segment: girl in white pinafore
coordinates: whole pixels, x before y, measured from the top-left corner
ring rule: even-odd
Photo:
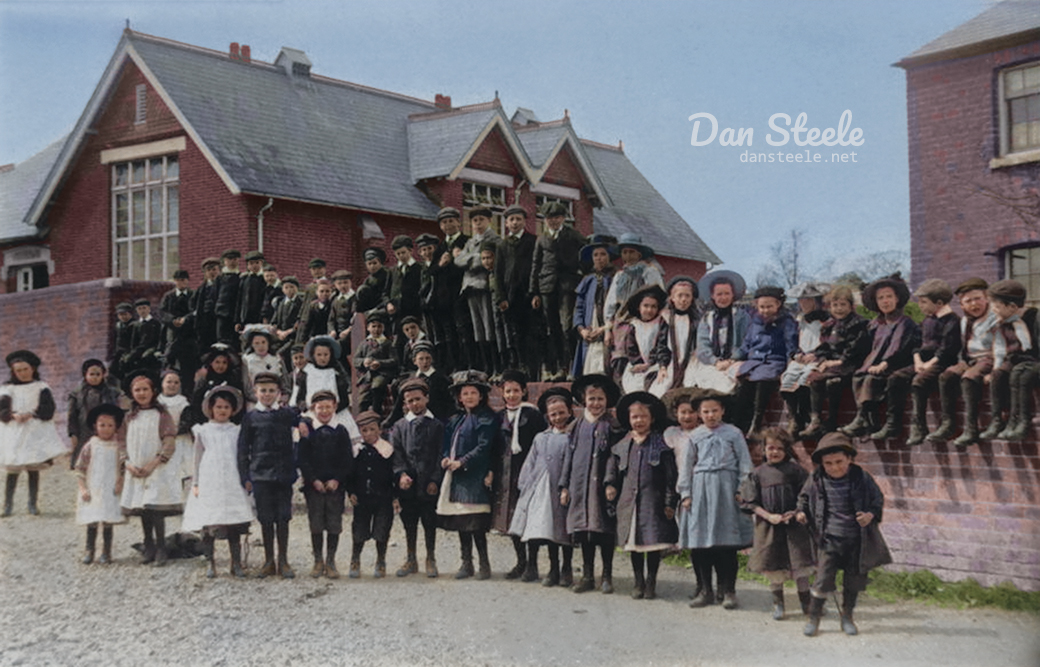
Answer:
[[[186,499],[190,484],[186,484],[194,474],[194,441],[190,430],[191,426],[190,411],[184,412],[190,406],[190,402],[181,392],[181,380],[179,374],[171,368],[162,373],[161,380],[161,387],[162,393],[158,398],[158,402],[166,409],[177,428],[177,434],[175,438],[175,453],[169,464],[178,469],[182,483],[183,497]]]
[[[176,426],[169,414],[157,401],[156,380],[145,371],[131,377],[130,388],[133,404],[125,421],[126,467],[121,504],[124,514],[140,516],[144,535],[143,563],[155,562],[159,566],[164,565],[167,559],[165,547],[165,517],[183,513],[182,487],[179,468],[169,465],[175,453]]]
[[[99,525],[103,533],[103,552],[97,563],[110,564],[114,524],[126,522],[120,506],[120,498],[123,482],[122,478],[123,454],[118,435],[124,420],[124,412],[117,405],[101,404],[88,413],[86,422],[94,434],[81,448],[75,467],[79,489],[76,520],[77,525],[87,525],[86,548],[81,563],[88,564],[93,563]]]
[[[0,387],[0,466],[7,471],[3,516],[11,516],[13,509],[13,500],[20,471],[27,471],[29,482],[29,514],[38,515],[37,502],[40,470],[50,466],[53,459],[67,452],[68,448],[62,440],[53,421],[55,406],[53,395],[48,385],[40,379],[38,371],[41,361],[37,355],[27,350],[18,350],[7,355],[6,361],[11,371],[11,379]]]
[[[195,449],[193,482],[186,506],[182,526],[184,530],[203,531],[204,548],[209,564],[206,577],[215,578],[214,544],[216,537],[227,538],[231,557],[231,573],[237,577],[245,576],[241,566],[241,535],[247,532],[250,523],[255,516],[247,494],[242,485],[238,467],[237,448],[240,426],[230,421],[232,416],[241,411],[244,401],[241,392],[231,386],[221,385],[211,389],[204,398],[202,408],[209,421],[192,427]]]

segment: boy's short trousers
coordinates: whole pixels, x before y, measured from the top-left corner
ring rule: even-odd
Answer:
[[[288,522],[292,517],[292,499],[293,487],[291,483],[287,483],[267,481],[252,481],[258,523],[265,524]]]
[[[321,493],[310,487],[305,487],[304,492],[307,508],[310,533],[316,533],[326,532],[339,535],[342,531],[342,518],[345,507],[345,493],[341,487],[334,491]]]
[[[354,516],[352,524],[352,538],[355,543],[361,543],[369,539],[373,539],[378,542],[385,542],[389,540],[394,514],[392,498],[370,497],[361,496],[357,505],[353,509]]]
[[[860,536],[844,538],[826,535],[823,546],[819,551],[815,582],[812,589],[820,594],[826,594],[836,591],[836,577],[838,570],[844,571],[844,590],[860,592],[864,590],[868,582],[867,573],[859,573],[859,566],[861,547],[861,540]]]

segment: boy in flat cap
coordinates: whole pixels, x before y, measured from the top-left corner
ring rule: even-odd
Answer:
[[[333,282],[336,289],[336,293],[332,300],[331,310],[329,318],[329,334],[341,344],[341,362],[345,368],[349,368],[349,358],[352,348],[351,336],[353,329],[354,319],[357,311],[356,296],[352,282],[352,272],[342,269],[333,273]]]
[[[359,411],[373,410],[381,415],[389,386],[396,374],[397,364],[390,340],[384,334],[388,319],[384,311],[376,310],[366,313],[366,329],[368,334],[357,350],[354,356],[354,366],[358,373],[357,382],[359,389]]]
[[[405,415],[406,407],[401,389],[409,380],[417,378],[423,380],[427,386],[428,394],[427,406],[436,418],[444,422],[455,412],[456,407],[450,388],[451,382],[449,377],[434,366],[434,348],[428,339],[421,339],[407,349],[413,367],[410,371],[398,377],[391,389],[394,407],[383,423],[384,428],[390,428]]]
[[[436,347],[443,364],[450,364],[453,356],[452,343],[454,339],[454,323],[449,319],[439,320],[439,313],[444,313],[446,317],[450,316],[453,303],[458,295],[449,293],[447,278],[437,274],[441,241],[432,234],[424,233],[417,236],[415,242],[421,269],[419,294],[422,313],[423,329],[427,334],[432,344]]]
[[[216,332],[217,340],[230,346],[236,351],[238,350],[238,338],[236,330],[238,315],[239,297],[241,286],[241,276],[239,270],[240,251],[232,248],[223,252],[221,258],[223,266],[220,274],[215,281],[216,289],[216,297],[214,311],[216,318]]]
[[[390,434],[390,441],[394,449],[393,465],[402,522],[406,535],[407,556],[405,562],[397,572],[398,577],[418,572],[417,551],[418,526],[421,520],[424,530],[426,553],[425,571],[428,577],[436,577],[438,573],[435,555],[436,535],[436,507],[443,475],[441,464],[441,450],[444,439],[444,425],[429,409],[429,387],[423,378],[411,378],[400,384],[400,395],[408,413],[393,424]]]
[[[121,302],[116,306],[115,311],[117,319],[114,330],[114,354],[110,369],[110,373],[116,381],[120,381],[129,376],[129,372],[123,360],[131,351],[132,328],[134,308],[132,304],[127,302]]]
[[[963,398],[965,414],[962,434],[954,442],[955,446],[962,447],[977,443],[979,434],[978,419],[979,406],[983,395],[984,378],[991,373],[993,366],[993,340],[998,317],[990,307],[986,294],[989,284],[981,278],[970,278],[958,286],[955,291],[964,314],[960,322],[961,346],[957,363],[943,371],[939,378],[939,388],[942,417],[939,427],[927,436],[929,440],[941,441],[948,440],[956,431],[955,421],[958,388]]]
[[[892,562],[891,556],[878,526],[882,519],[884,496],[871,475],[853,462],[857,451],[847,436],[839,432],[832,432],[821,438],[811,458],[817,466],[799,495],[795,520],[802,524],[808,524],[817,550],[817,569],[809,610],[809,619],[803,631],[806,636],[816,636],[827,595],[836,592],[836,576],[839,569],[844,571],[843,597],[841,624],[844,633],[851,636],[859,633],[852,617],[859,593],[867,587],[869,570]]]
[[[325,278],[320,278],[314,284],[316,288],[316,297],[312,302],[304,304],[301,314],[296,336],[296,342],[306,344],[312,337],[327,335],[329,328],[329,323],[331,312],[331,302],[333,290],[332,282]]]
[[[134,306],[139,318],[131,326],[131,349],[124,359],[129,373],[145,370],[155,373],[161,368],[160,355],[163,349],[162,336],[162,324],[151,315],[151,305],[148,299],[141,298],[135,301]]]
[[[927,316],[921,325],[921,345],[914,351],[913,364],[893,374],[893,381],[899,381],[910,386],[912,401],[912,411],[909,437],[905,443],[911,447],[923,443],[927,434],[926,414],[928,397],[937,387],[939,375],[957,361],[961,346],[959,318],[952,310],[949,304],[953,297],[953,292],[944,280],[930,279],[923,282],[915,292],[921,311]],[[905,388],[900,393],[905,396]]]
[[[481,253],[486,244],[497,244],[501,239],[491,227],[492,211],[485,207],[478,207],[470,210],[468,214],[473,231],[473,235],[454,259],[455,266],[464,270],[460,293],[467,304],[469,311],[471,339],[475,344],[478,352],[470,356],[469,360],[474,367],[491,372],[488,362],[494,340],[494,328],[493,317],[490,307],[490,295],[488,289],[488,273],[481,261]]]
[[[536,357],[540,350],[533,339],[535,332],[529,287],[531,271],[537,237],[526,231],[527,213],[522,207],[512,206],[504,212],[506,234],[499,246],[495,261],[496,292],[493,305],[501,316],[506,343],[507,356],[503,361],[506,368],[524,368],[529,377],[536,378],[539,367]]]
[[[1024,440],[1031,426],[1032,408],[1032,388],[1037,377],[1038,353],[1037,308],[1025,307],[1026,289],[1022,283],[1014,280],[1000,280],[986,290],[990,305],[998,319],[993,345],[994,366],[990,376],[991,421],[989,427],[979,436],[983,439]],[[1007,420],[1003,416],[1006,409],[1010,413]]]
[[[311,281],[304,293],[305,307],[311,301],[316,298],[317,281],[327,277],[327,264],[325,260],[321,258],[313,258],[308,264],[308,270],[311,277]]]
[[[272,321],[275,309],[283,297],[281,286],[281,282],[277,270],[273,265],[265,263],[263,267],[263,275],[265,283],[263,301],[263,305],[261,315],[263,323],[268,324]]]
[[[368,275],[357,291],[357,304],[359,312],[365,312],[375,309],[385,309],[390,300],[391,274],[385,266],[388,257],[382,248],[369,247],[364,250],[363,257]]]
[[[288,352],[290,346],[294,343],[302,310],[304,297],[299,293],[299,282],[295,276],[287,276],[280,281],[283,296],[275,308],[271,321],[276,340],[274,350],[282,356],[287,369],[291,367]]]
[[[236,330],[240,333],[245,325],[262,323],[263,318],[264,300],[267,284],[263,274],[264,256],[260,251],[254,250],[248,252],[245,257],[247,271],[240,277],[240,288],[237,309]]]
[[[186,396],[191,396],[193,389],[193,377],[198,365],[198,352],[195,342],[193,323],[191,317],[193,292],[189,287],[189,273],[183,269],[177,269],[173,275],[175,288],[165,293],[161,300],[159,318],[164,328],[163,340],[164,344],[163,368],[171,368],[177,371],[182,378],[182,390]]]
[[[453,261],[464,249],[470,237],[461,232],[461,213],[453,207],[444,207],[438,214],[438,222],[445,239],[434,252],[430,267],[430,273],[434,280],[434,293],[433,310],[441,326],[432,334],[438,347],[447,349],[448,353],[438,350],[438,359],[446,373],[462,368],[470,368],[469,349],[472,342],[472,328],[469,319],[469,309],[466,300],[460,297],[465,270]]]
[[[367,539],[374,539],[377,551],[374,578],[383,578],[386,571],[385,559],[394,513],[393,506],[395,483],[393,446],[380,436],[380,415],[370,410],[365,410],[358,415],[356,421],[363,440],[356,448],[352,478],[348,485],[350,502],[354,509],[352,528],[352,553],[349,578],[360,578],[360,557]]]
[[[210,257],[203,260],[202,265],[204,276],[203,283],[195,290],[192,300],[191,320],[194,328],[197,349],[201,351],[209,349],[217,341],[216,328],[216,316],[215,312],[217,292],[217,279],[220,275],[221,265],[219,258]]]
[[[413,256],[414,241],[406,235],[399,235],[392,240],[392,247],[397,263],[391,274],[390,298],[386,308],[393,321],[393,333],[395,350],[398,359],[405,359],[403,352],[406,342],[402,329],[402,324],[405,318],[418,318],[422,316],[420,293],[422,274],[422,267]]]
[[[572,325],[577,285],[581,279],[579,254],[586,240],[575,228],[564,224],[568,212],[566,206],[559,202],[552,202],[545,210],[545,230],[538,238],[535,246],[529,283],[529,290],[532,296],[531,305],[535,310],[542,309],[548,325],[548,338],[545,359],[547,368],[555,381],[564,381],[573,356]]]

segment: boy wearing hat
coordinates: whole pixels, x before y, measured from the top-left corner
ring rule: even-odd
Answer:
[[[357,299],[352,283],[352,274],[349,270],[340,269],[333,273],[332,279],[337,293],[332,299],[331,310],[329,318],[329,334],[340,343],[342,351],[340,361],[345,368],[349,368],[348,358],[351,352],[352,346],[351,336],[353,328],[354,318],[357,311]]]
[[[238,343],[236,328],[241,284],[241,276],[239,270],[240,251],[232,248],[223,252],[221,258],[223,266],[220,274],[215,282],[216,292],[214,311],[216,318],[216,334],[217,340],[230,346],[237,351]]]
[[[455,324],[449,319],[440,319],[439,313],[445,313],[446,318],[450,316],[452,307],[457,295],[449,291],[447,278],[439,274],[440,246],[440,239],[432,234],[424,233],[417,236],[415,242],[421,267],[420,284],[420,299],[423,327],[437,351],[443,365],[451,366],[453,359],[452,341],[455,337]]]
[[[586,240],[574,227],[564,224],[568,212],[566,206],[560,202],[552,202],[545,208],[545,228],[536,240],[529,281],[529,291],[532,296],[531,305],[534,310],[541,309],[546,319],[548,327],[548,336],[545,353],[546,366],[554,381],[566,380],[568,368],[573,358],[572,324],[575,305],[576,289],[581,278],[579,253]]]
[[[327,268],[327,264],[325,260],[321,258],[313,258],[308,264],[308,270],[311,277],[311,282],[305,290],[304,295],[305,306],[316,297],[317,281],[326,278]]]
[[[287,276],[280,281],[282,296],[275,308],[271,321],[276,340],[274,351],[283,355],[283,361],[288,361],[286,352],[295,341],[298,325],[303,306],[304,297],[300,294],[298,279],[294,276]],[[289,368],[289,362],[285,366]]]
[[[314,560],[311,576],[317,578],[324,575],[330,579],[339,578],[335,560],[340,535],[342,531],[342,516],[344,512],[346,486],[353,473],[353,454],[351,436],[346,427],[335,420],[338,402],[335,394],[330,391],[320,391],[313,394],[310,407],[313,418],[306,421],[308,431],[298,442],[298,463],[303,482],[302,489],[307,505]]]
[[[998,319],[993,345],[994,366],[990,376],[991,424],[979,437],[983,439],[1021,440],[1025,438],[1031,425],[1032,407],[1032,388],[1037,375],[1038,348],[1037,309],[1025,307],[1026,289],[1022,283],[1014,280],[1000,280],[986,290],[991,307]],[[1010,413],[1007,421],[1003,416],[1005,409]]]
[[[405,407],[400,387],[412,379],[422,379],[428,387],[428,408],[436,418],[444,422],[454,413],[456,408],[454,399],[451,394],[449,377],[434,366],[434,348],[428,339],[421,339],[410,347],[410,351],[413,368],[407,375],[400,376],[392,388],[394,399],[394,408],[383,424],[384,428],[389,428],[405,415]]]
[[[579,252],[579,259],[583,267],[592,269],[584,276],[576,289],[575,309],[572,324],[578,335],[578,342],[570,374],[576,378],[586,373],[604,373],[609,362],[609,350],[604,341],[607,333],[607,323],[605,311],[606,297],[615,272],[613,262],[618,256],[615,238],[607,235],[593,234]]]
[[[469,217],[473,231],[473,235],[454,259],[455,266],[463,270],[460,293],[468,305],[471,328],[471,338],[480,352],[469,358],[472,365],[489,373],[494,371],[489,367],[494,341],[494,325],[489,288],[488,271],[483,266],[481,254],[486,250],[493,253],[495,247],[501,240],[497,233],[490,227],[492,212],[486,206],[469,210]]]
[[[993,369],[993,342],[997,319],[996,313],[990,308],[986,294],[989,284],[981,278],[970,278],[956,287],[955,294],[959,300],[964,315],[960,322],[961,348],[957,363],[943,371],[939,378],[939,388],[942,417],[939,427],[927,436],[929,440],[948,440],[955,433],[956,403],[959,388],[964,401],[965,416],[962,434],[954,442],[955,446],[962,447],[976,443],[979,435],[978,414],[984,387],[984,379]]]
[[[185,380],[182,384],[182,390],[186,396],[190,396],[193,388],[193,375],[197,369],[198,351],[195,345],[194,330],[191,319],[193,291],[189,287],[189,273],[183,269],[177,269],[173,275],[175,287],[164,294],[160,303],[159,318],[164,328],[164,357],[163,367],[176,369]]]
[[[156,373],[161,366],[160,356],[163,348],[162,339],[162,324],[151,315],[151,305],[148,299],[141,298],[135,301],[134,305],[138,318],[131,326],[131,349],[124,359],[128,372],[132,373],[138,370],[148,370]]]
[[[217,342],[215,309],[217,292],[217,279],[220,275],[221,267],[220,258],[210,257],[203,260],[202,265],[204,276],[203,282],[193,294],[191,314],[190,318],[195,331],[196,349],[200,351],[210,349],[213,343]]]
[[[429,386],[423,378],[412,378],[403,382],[400,387],[401,400],[408,412],[393,424],[390,433],[390,441],[394,449],[393,465],[402,522],[406,535],[407,556],[405,562],[397,572],[398,577],[418,572],[417,553],[418,526],[421,520],[424,532],[426,552],[425,570],[428,577],[436,577],[438,573],[435,555],[436,537],[436,507],[443,475],[441,464],[441,450],[444,439],[444,425],[429,409]]]
[[[244,325],[261,323],[263,318],[264,298],[266,292],[267,284],[263,274],[264,256],[260,251],[254,250],[248,252],[245,257],[247,271],[240,277],[240,286],[236,311],[236,330],[240,332]]]
[[[414,241],[406,235],[399,235],[392,240],[392,247],[397,263],[391,275],[390,298],[386,307],[388,314],[392,316],[394,324],[393,331],[395,349],[398,359],[405,360],[404,350],[406,339],[402,330],[402,325],[405,318],[417,319],[422,316],[420,292],[423,267],[416,261],[413,255]]]
[[[254,389],[257,399],[257,406],[244,414],[238,440],[238,469],[243,487],[255,497],[257,519],[261,526],[265,560],[258,576],[264,578],[278,573],[284,578],[294,578],[294,573],[287,560],[289,525],[292,515],[292,501],[293,485],[297,476],[293,430],[299,423],[299,411],[292,407],[278,405],[281,388],[278,376],[268,373],[260,373],[254,379]],[[279,548],[277,568],[275,564],[275,539]]]
[[[131,349],[133,311],[133,304],[126,302],[122,302],[116,305],[115,312],[117,319],[114,329],[114,354],[110,369],[110,373],[115,380],[121,381],[130,374],[123,360]]]
[[[504,212],[506,234],[497,250],[495,261],[495,280],[497,289],[493,297],[493,306],[500,315],[508,357],[502,361],[508,368],[524,368],[533,378],[539,367],[535,359],[538,345],[531,345],[536,329],[532,324],[533,317],[529,287],[530,276],[536,240],[535,236],[526,231],[526,210],[518,206],[512,206]]]
[[[263,275],[265,283],[263,301],[262,315],[262,323],[269,324],[273,317],[275,309],[283,297],[278,273],[276,269],[273,265],[265,263],[263,267]]]
[[[316,336],[323,336],[328,334],[331,311],[331,303],[333,288],[331,281],[326,278],[320,278],[313,284],[316,288],[316,295],[314,300],[303,305],[296,334],[296,342],[305,344],[312,338]]]
[[[399,357],[401,361],[398,368],[403,372],[410,372],[416,369],[413,358],[414,354],[414,346],[419,343],[424,341],[428,341],[426,334],[421,327],[420,318],[409,315],[400,320],[401,339],[403,340]]]
[[[461,231],[461,213],[453,207],[444,207],[438,214],[438,223],[445,238],[434,252],[429,271],[434,280],[435,292],[433,309],[437,318],[445,326],[434,334],[436,344],[449,350],[447,354],[438,349],[438,358],[446,372],[472,367],[469,361],[469,350],[472,340],[472,336],[468,305],[464,299],[460,297],[465,270],[455,264],[455,258],[462,252],[470,238]],[[437,336],[443,332],[443,341]]]
[[[378,413],[382,413],[387,391],[390,383],[396,374],[397,364],[391,342],[384,334],[388,319],[384,311],[377,310],[366,313],[366,327],[368,335],[356,351],[354,357],[354,366],[358,373],[357,382],[359,389],[359,411],[373,410]]]
[[[369,247],[364,250],[363,257],[368,275],[357,291],[357,306],[359,311],[364,312],[374,309],[385,309],[390,300],[391,274],[385,266],[387,256],[383,248]]]
[[[816,636],[827,595],[836,592],[836,576],[839,569],[844,571],[843,598],[841,613],[841,629],[848,635],[859,634],[852,617],[859,593],[866,588],[870,569],[893,562],[878,525],[882,519],[884,496],[871,475],[852,461],[858,452],[844,433],[833,432],[822,437],[812,455],[816,468],[799,495],[795,519],[800,523],[809,525],[817,551],[817,566],[809,610],[809,619],[803,631],[806,636]]]
[[[923,443],[928,432],[926,420],[928,396],[937,388],[938,378],[945,369],[956,363],[961,347],[959,319],[949,304],[954,294],[946,282],[938,279],[930,279],[923,282],[914,293],[922,312],[927,316],[921,325],[921,345],[914,351],[913,364],[893,374],[893,382],[901,382],[904,387],[900,393],[905,396],[905,387],[909,384],[912,400],[912,411],[909,437],[906,442],[909,447]]]
[[[350,578],[360,578],[360,557],[367,539],[375,539],[377,555],[374,573],[374,578],[383,578],[386,572],[385,557],[394,514],[393,506],[395,483],[393,446],[380,436],[380,415],[370,410],[365,410],[358,415],[356,422],[361,432],[362,441],[356,449],[352,476],[348,486],[350,502],[355,511],[352,526],[352,554],[349,573]]]

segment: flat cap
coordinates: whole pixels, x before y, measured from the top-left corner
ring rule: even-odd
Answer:
[[[461,219],[461,214],[459,210],[453,207],[443,207],[438,213],[437,217],[437,221],[439,222],[445,219],[449,219],[453,218],[457,219]]]

